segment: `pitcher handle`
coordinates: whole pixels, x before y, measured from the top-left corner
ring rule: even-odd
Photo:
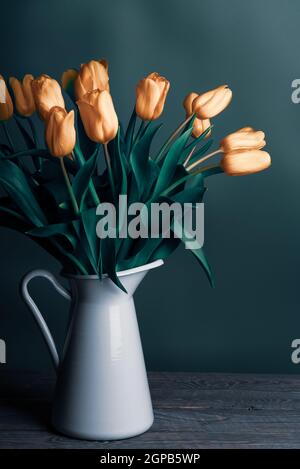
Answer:
[[[38,277],[47,279],[52,284],[56,291],[62,295],[66,299],[71,300],[71,296],[69,292],[61,286],[53,275],[49,272],[45,270],[35,270],[25,275],[21,283],[21,295],[23,299],[27,305],[40,329],[40,330],[47,345],[55,368],[57,370],[59,366],[60,361],[56,346],[52,335],[39,309],[34,301],[30,295],[28,289],[29,284],[33,279]]]

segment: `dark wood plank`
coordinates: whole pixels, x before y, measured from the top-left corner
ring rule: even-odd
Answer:
[[[11,373],[0,371],[0,448],[167,448],[300,448],[300,377],[293,375],[252,375],[184,373],[150,373],[149,378],[155,413],[155,422],[152,428],[144,434],[131,439],[113,442],[92,442],[76,440],[56,434],[50,426],[51,399],[55,383],[55,376],[43,376],[32,373]]]

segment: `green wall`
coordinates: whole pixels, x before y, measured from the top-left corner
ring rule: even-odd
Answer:
[[[0,71],[4,76],[47,73],[58,78],[63,70],[94,58],[106,57],[110,64],[111,89],[120,120],[128,120],[134,101],[134,87],[138,80],[150,71],[159,71],[171,80],[171,87],[164,115],[165,123],[162,133],[165,137],[183,117],[182,99],[190,91],[203,91],[227,82],[235,93],[230,107],[213,121],[215,145],[226,134],[245,125],[265,130],[273,165],[268,172],[243,178],[232,178],[222,175],[209,179],[206,197],[205,247],[216,278],[216,289],[211,289],[203,273],[189,252],[180,249],[159,269],[150,273],[136,294],[136,301],[148,368],[154,370],[179,370],[261,372],[299,372],[290,359],[292,339],[300,337],[300,209],[300,107],[291,102],[291,81],[300,77],[300,2],[296,0],[253,0],[249,2],[237,0],[151,0],[84,0],[1,1],[0,56]],[[59,264],[22,235],[0,228],[0,336],[7,342],[7,363],[6,368],[50,369],[51,363],[45,346],[27,310],[18,297],[18,282],[25,272],[34,268],[46,268],[59,275]],[[44,281],[37,281],[32,288],[60,345],[63,341],[67,316],[67,306]]]

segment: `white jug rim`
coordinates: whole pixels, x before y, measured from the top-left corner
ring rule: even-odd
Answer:
[[[157,260],[150,263],[129,269],[117,272],[117,276],[120,277],[126,276],[142,272],[146,270],[151,270],[164,264],[164,262],[161,258]],[[96,275],[80,275],[64,273],[64,272],[61,274],[63,277],[82,280],[84,279],[89,280],[97,280],[100,278]],[[105,274],[101,277],[106,279],[109,275]]]

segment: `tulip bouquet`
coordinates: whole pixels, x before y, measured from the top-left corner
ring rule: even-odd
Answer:
[[[118,270],[139,266],[160,258],[165,259],[181,242],[186,243],[185,233],[179,235],[178,224],[170,224],[174,236],[142,239],[98,238],[96,234],[97,217],[96,208],[104,202],[112,202],[119,212],[118,197],[126,194],[129,203],[140,202],[147,204],[155,201],[201,203],[205,190],[205,178],[222,172],[234,176],[258,172],[270,166],[270,155],[261,149],[265,146],[264,132],[245,127],[225,137],[216,150],[210,153],[212,128],[210,120],[224,110],[231,101],[232,91],[225,85],[201,94],[191,93],[184,99],[186,118],[169,137],[156,154],[151,154],[151,144],[160,126],[155,121],[161,116],[170,85],[169,81],[157,73],[152,73],[138,83],[136,90],[136,102],[126,130],[119,123],[110,92],[107,61],[93,60],[82,65],[79,70],[71,69],[62,74],[61,84],[45,74],[37,78],[27,74],[21,82],[11,76],[8,85],[0,75],[0,117],[3,139],[0,145],[0,185],[3,191],[0,201],[0,225],[16,229],[33,239],[60,261],[65,272],[73,274],[102,276],[106,273],[119,287],[123,288],[117,275]],[[201,246],[192,250],[212,282],[211,271]],[[16,152],[10,132],[13,123],[24,140],[24,148]],[[44,137],[38,134],[33,115],[37,111],[44,126]],[[218,154],[222,156],[213,165],[206,162]]]

